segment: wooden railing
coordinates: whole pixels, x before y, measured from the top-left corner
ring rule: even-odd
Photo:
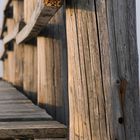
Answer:
[[[7,31],[2,32],[1,36],[4,36],[3,41],[5,50],[1,56],[1,59],[4,60],[4,79],[10,82],[18,88],[26,93],[29,98],[42,107],[46,108],[49,113],[57,120],[64,123],[68,123],[68,112],[67,77],[67,64],[66,47],[65,26],[63,13],[63,1],[61,0],[52,1],[36,0],[19,0],[14,0],[7,4],[13,6],[13,17],[8,18],[5,14],[5,22],[4,27],[7,26]],[[43,33],[43,29],[46,32],[50,32],[51,37]],[[9,50],[9,49],[12,44],[13,50]],[[8,6],[6,6],[6,10],[8,10]]]

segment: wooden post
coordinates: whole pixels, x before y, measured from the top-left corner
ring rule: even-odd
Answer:
[[[101,0],[77,0],[79,1],[72,0],[67,2],[66,17],[68,52],[68,74],[70,117],[70,140],[114,140],[140,140],[139,132],[139,128],[140,123],[139,114],[140,109],[139,106],[138,74],[138,56],[136,44],[135,11],[135,1],[129,0],[107,0],[109,1]]]
[[[8,66],[7,65],[8,71],[8,79],[5,79],[8,81],[14,84],[15,80],[15,62],[14,51],[10,50],[9,52],[8,50],[7,57],[8,55],[7,62],[8,60],[7,64]],[[9,18],[8,20],[7,18],[7,23],[6,24],[8,28],[7,29],[7,33],[8,35],[12,33],[14,29],[15,22],[14,22],[13,18]],[[5,49],[10,49],[8,47],[10,46],[8,45],[7,46],[6,44]],[[12,47],[11,45],[10,47]]]
[[[16,45],[18,44],[14,43],[14,47],[15,61],[15,85],[20,88],[24,87],[23,86],[23,82],[24,78],[23,80],[24,66],[24,45],[20,44],[21,45]]]
[[[8,28],[6,29],[8,29],[7,32],[9,34],[13,32],[15,23],[14,24],[14,20],[9,18],[8,20],[7,18],[7,23],[6,24]]]
[[[23,72],[24,70],[23,83],[23,88],[29,97],[34,101],[36,101],[37,83],[37,47],[32,45],[24,45],[24,68]]]
[[[8,81],[14,84],[15,82],[15,66],[14,63],[15,65],[15,61],[14,52],[12,51],[8,51],[8,68],[9,74]]]
[[[29,22],[33,12],[35,10],[35,6],[37,2],[37,0],[29,0],[31,1],[28,0],[24,0],[24,19],[25,23],[28,23]]]
[[[34,45],[32,45],[24,44],[24,73],[23,80],[24,78],[23,83],[23,88],[27,94],[32,100],[36,102],[37,94],[37,47]],[[28,23],[29,22],[35,7],[36,1],[37,0],[30,0],[32,1],[24,0],[24,19],[25,23]]]
[[[24,64],[24,46],[23,44],[17,45],[15,41],[14,43],[14,47],[15,61],[15,85],[20,88],[23,88],[23,80]],[[24,13],[24,5],[23,0],[13,0],[13,16],[15,23],[15,25],[20,22],[23,17]]]
[[[24,18],[23,15],[24,17],[24,5],[23,0],[13,0],[13,11],[14,19],[16,23],[20,21],[20,20]]]
[[[63,9],[62,7],[52,19],[49,24],[46,28],[48,28],[44,31],[48,34],[38,37],[37,42],[38,40],[38,46],[37,44],[38,52],[38,101],[39,105],[45,107],[48,113],[49,113],[57,120],[63,123],[68,123],[68,107],[67,86],[67,51],[65,33],[65,26],[63,15]]]

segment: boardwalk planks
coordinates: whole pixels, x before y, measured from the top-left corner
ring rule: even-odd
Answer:
[[[7,83],[8,82],[0,81],[0,135],[0,139],[19,139],[26,138],[24,139],[33,138],[31,139],[38,138],[66,138],[67,134],[66,127],[63,125],[53,120],[51,116],[46,113],[43,109],[41,109],[33,104],[30,100],[21,93],[15,89],[12,85]]]

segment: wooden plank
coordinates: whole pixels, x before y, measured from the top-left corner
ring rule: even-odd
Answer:
[[[15,64],[14,66],[15,60],[14,53],[15,52],[11,51],[6,52],[8,53],[8,65],[9,73],[9,77],[8,81],[12,83],[14,83],[15,79]]]
[[[22,19],[23,21],[24,15],[24,5],[23,0],[13,0],[13,16],[15,23],[17,23],[21,21]]]
[[[41,36],[37,38],[38,68],[38,104],[43,107],[58,121],[68,124],[68,103],[67,82],[67,52],[66,44],[65,27],[63,11],[63,6],[50,21],[48,26],[46,26],[46,30],[44,31],[48,33],[49,34],[45,36]]]
[[[36,6],[34,11],[29,22],[27,24],[19,33],[16,38],[16,40],[17,44],[28,41],[28,40],[32,39],[32,38],[37,36],[43,28],[47,25],[48,21],[52,18],[57,11],[62,5],[62,0],[50,1],[45,1],[41,0],[36,2]]]
[[[70,139],[75,140],[82,140],[86,139],[90,140],[95,139],[99,140],[103,139],[105,140],[109,140],[106,130],[105,123],[106,122],[105,113],[102,109],[104,109],[104,103],[101,72],[100,61],[99,46],[98,41],[97,24],[96,17],[95,4],[93,0],[86,1],[81,0],[77,1],[72,0],[67,6],[66,13],[67,32],[68,54],[68,80],[69,89],[68,87],[69,92],[70,126]],[[104,137],[102,139],[102,133],[104,133]]]
[[[7,83],[8,82],[0,81],[0,121],[27,121],[32,120],[36,121],[41,120],[50,120],[53,118],[44,111],[46,110],[41,109],[37,106],[35,105],[26,97],[14,88],[13,89],[12,85]]]
[[[0,130],[1,138],[23,138],[21,137],[30,138],[65,138],[67,135],[67,131],[65,126],[57,122],[53,121],[41,121],[35,122],[37,121],[33,121],[29,122],[0,122]]]
[[[75,140],[82,140],[86,139],[90,140],[94,139],[103,140],[108,140],[117,139],[124,140],[139,139],[139,108],[138,73],[138,57],[136,44],[135,9],[135,1],[130,0],[126,1],[112,0],[88,0],[90,1],[82,0],[77,1],[73,0],[67,3],[66,14],[67,37],[68,49],[68,60],[69,94],[70,116],[70,139]]]
[[[15,81],[14,85],[20,88],[23,88],[24,74],[24,45],[23,44],[17,45],[15,42],[14,46],[15,60]]]
[[[35,101],[37,100],[37,47],[33,45],[26,45],[28,44],[24,45],[24,67],[23,65],[24,70],[22,71],[24,71],[23,78],[24,79],[23,82],[23,88],[24,90],[27,94],[29,98]]]
[[[112,1],[108,1],[108,16],[109,30],[109,34],[111,50],[111,56],[112,72],[113,70],[114,74],[112,77],[112,81],[118,81],[116,87],[118,90],[118,96],[121,96],[122,90],[123,89],[123,96],[125,96],[125,100],[122,104],[122,99],[118,97],[118,101],[117,101],[115,97],[114,96],[114,101],[115,102],[113,103],[119,102],[120,109],[119,107],[121,113],[117,114],[119,118],[123,118],[124,122],[121,125],[124,130],[125,135],[123,139],[125,139],[129,140],[134,139],[138,140],[139,138],[139,116],[139,107],[135,104],[139,104],[139,94],[138,73],[138,56],[136,40],[136,15],[135,11],[136,1],[134,0],[135,1],[128,0],[127,2],[124,0],[120,1],[116,1],[114,0]],[[117,139],[121,139],[121,133],[118,133],[116,137]],[[118,109],[115,104],[114,104],[114,109],[114,110]],[[120,129],[116,124],[115,128],[116,128]],[[125,80],[127,84],[123,84],[124,82]],[[122,89],[122,85],[124,85],[124,86]],[[113,90],[113,95],[114,95],[114,91]],[[113,116],[116,116],[115,113]],[[132,112],[129,110],[133,110]],[[126,85],[126,90],[125,88]],[[114,117],[113,118],[114,121]]]
[[[53,121],[52,122],[52,117],[46,113],[43,109],[41,109],[33,104],[29,99],[12,87],[12,85],[6,82],[2,81],[0,81],[0,100],[1,98],[0,102],[0,135],[1,133],[0,139],[13,138],[24,138],[22,137],[29,138],[66,138],[67,134],[67,131],[65,126],[57,122]],[[7,102],[4,97],[10,97]],[[24,98],[20,100],[15,97],[19,97]]]
[[[6,17],[4,16],[1,27],[2,27],[0,30],[0,38],[2,38],[3,37],[4,29],[6,21]],[[3,9],[2,10],[4,15],[4,12],[7,8],[11,2],[13,0],[5,0],[3,4]]]

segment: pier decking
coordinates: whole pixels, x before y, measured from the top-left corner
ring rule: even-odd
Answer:
[[[65,138],[66,136],[66,127],[58,122],[54,121],[52,117],[46,113],[46,111],[33,104],[30,100],[10,84],[4,81],[0,81],[0,139],[11,138],[16,139],[14,138],[23,139],[21,138],[27,139],[32,138],[30,139],[39,138]]]

